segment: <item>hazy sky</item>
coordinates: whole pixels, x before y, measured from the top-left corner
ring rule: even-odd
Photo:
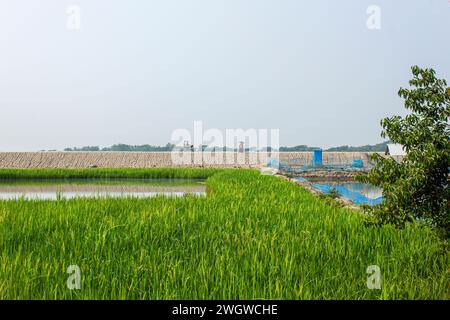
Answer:
[[[381,142],[379,120],[384,116],[404,113],[402,100],[396,95],[400,86],[407,86],[411,64],[435,68],[439,77],[450,80],[450,0],[308,0],[70,0],[0,0],[0,151],[59,149],[69,146],[127,144],[166,144],[175,128],[192,129],[194,120],[203,120],[205,128],[279,128],[281,145],[305,144],[324,147],[343,144],[358,145]],[[368,30],[366,23],[368,18],[367,9],[373,3],[381,8],[381,30]],[[81,8],[81,30],[70,30],[67,26],[68,15],[66,11],[71,4]]]

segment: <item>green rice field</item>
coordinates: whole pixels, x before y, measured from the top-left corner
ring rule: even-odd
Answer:
[[[358,211],[347,209],[312,194],[295,183],[248,169],[155,169],[42,169],[0,170],[0,180],[37,179],[141,178],[206,179],[207,196],[136,198],[132,197],[92,199],[24,200],[0,201],[0,299],[449,299],[449,248],[429,227],[413,224],[401,230],[388,226],[378,227],[365,225],[363,215]],[[77,264],[81,271],[81,290],[72,290],[67,287],[67,267]],[[368,289],[367,284],[367,267],[375,264],[381,269],[381,289]]]

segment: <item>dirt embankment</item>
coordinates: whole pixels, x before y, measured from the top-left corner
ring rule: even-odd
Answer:
[[[163,167],[213,167],[217,168],[228,167],[257,167],[267,164],[269,159],[276,159],[284,163],[301,166],[312,161],[312,152],[251,152],[247,153],[227,152],[186,152],[182,153],[160,152],[0,152],[0,168],[96,168],[140,168]],[[369,160],[369,153],[356,152],[323,152],[323,163],[344,164],[350,163],[355,159],[362,159],[366,164]]]

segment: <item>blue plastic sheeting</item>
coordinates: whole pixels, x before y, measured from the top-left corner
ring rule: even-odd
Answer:
[[[316,166],[321,166],[323,165],[322,158],[322,149],[317,149],[313,151],[313,165]]]
[[[382,196],[375,198],[370,198],[363,194],[362,192],[364,188],[363,184],[354,183],[347,185],[353,189],[355,189],[359,184],[361,192],[356,191],[344,186],[340,185],[331,185],[320,183],[309,183],[313,188],[317,189],[326,194],[330,194],[332,189],[336,190],[339,195],[340,196],[349,200],[355,204],[359,205],[363,204],[372,205],[377,205],[381,203],[383,199]],[[302,177],[298,177],[294,179],[304,182],[309,182],[308,180]]]
[[[364,163],[362,159],[357,159],[353,160],[353,167],[359,168],[363,168],[364,167]]]
[[[273,168],[279,168],[280,166],[280,164],[278,160],[277,159],[269,158],[268,158],[267,162],[267,166]]]
[[[329,195],[332,189],[335,189],[339,195],[351,201],[356,204],[361,205],[359,204],[376,205],[382,203],[382,197],[374,198],[374,199],[366,197],[366,196],[358,192],[353,191],[343,186],[338,185],[334,186],[323,184],[311,183],[311,186]]]

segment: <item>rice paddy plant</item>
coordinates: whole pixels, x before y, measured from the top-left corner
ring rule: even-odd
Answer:
[[[216,173],[225,170],[234,170],[232,169],[198,168],[136,168],[130,169],[116,168],[112,169],[98,168],[90,168],[86,169],[0,169],[0,180],[39,179],[160,179],[205,179]]]
[[[265,176],[254,170],[213,170],[208,173],[208,197],[187,196],[182,198],[158,197],[143,199],[134,198],[80,199],[49,201],[0,201],[0,299],[448,299],[449,275],[449,253],[444,244],[431,229],[418,225],[408,225],[401,231],[390,226],[366,227],[361,213],[331,205],[293,183],[270,176]],[[79,265],[82,278],[80,291],[67,289],[67,268],[71,265]],[[372,264],[381,268],[381,290],[367,289],[367,268]],[[153,174],[177,176],[193,174],[175,168],[167,171],[148,171]],[[134,176],[139,174],[130,169],[103,172]],[[74,177],[74,171],[58,171],[60,177]],[[55,171],[40,171],[41,178],[47,175],[55,179]]]

